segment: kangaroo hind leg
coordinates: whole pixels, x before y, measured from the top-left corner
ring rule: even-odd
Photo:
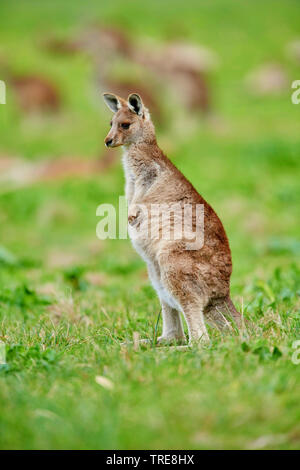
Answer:
[[[163,330],[162,335],[158,339],[158,343],[166,343],[174,341],[179,342],[185,342],[186,340],[183,329],[180,313],[177,309],[171,307],[166,303],[162,301],[162,308]]]

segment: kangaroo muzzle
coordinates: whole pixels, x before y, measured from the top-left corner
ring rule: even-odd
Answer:
[[[106,147],[111,147],[113,143],[113,139],[108,137],[106,137],[105,142]]]

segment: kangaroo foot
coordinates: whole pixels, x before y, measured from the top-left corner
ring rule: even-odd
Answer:
[[[161,336],[157,338],[157,345],[159,346],[173,344],[173,345],[182,344],[186,343],[186,339],[185,336]]]

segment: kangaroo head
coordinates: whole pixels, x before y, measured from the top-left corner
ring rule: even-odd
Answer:
[[[135,93],[129,94],[127,101],[113,94],[105,93],[103,95],[104,100],[107,105],[114,113],[111,123],[111,129],[105,139],[105,145],[108,147],[116,147],[124,145],[129,145],[145,139],[151,134],[154,134],[154,130],[148,110],[145,107],[140,96]]]

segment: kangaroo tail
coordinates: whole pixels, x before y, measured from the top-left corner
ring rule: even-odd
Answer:
[[[239,329],[242,325],[242,317],[240,313],[236,309],[229,295],[227,297],[223,298],[214,299],[211,303],[207,305],[204,311],[205,318],[211,323],[220,328],[229,327],[230,323],[227,319],[229,315]]]

